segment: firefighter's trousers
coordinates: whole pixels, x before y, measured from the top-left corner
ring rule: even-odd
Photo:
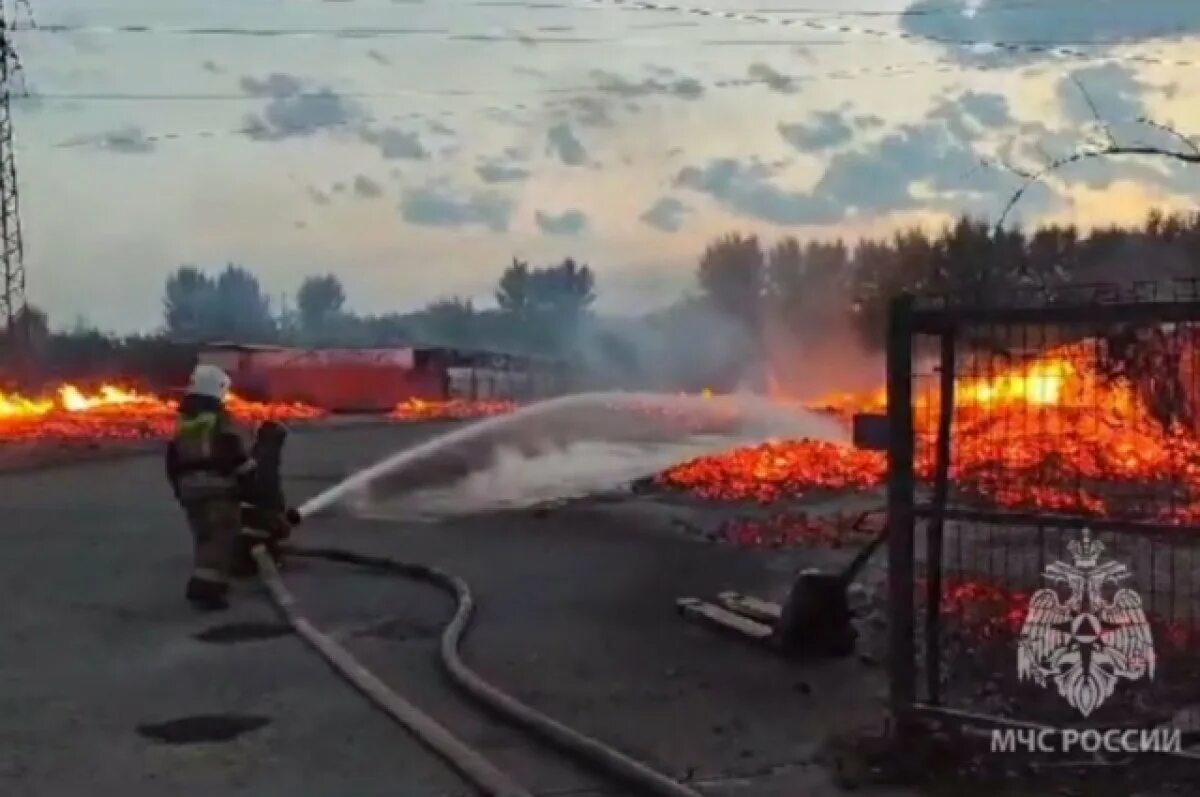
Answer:
[[[211,585],[214,592],[223,594],[227,589],[241,522],[239,503],[232,499],[215,498],[185,503],[184,508],[193,538],[194,554],[193,580]]]

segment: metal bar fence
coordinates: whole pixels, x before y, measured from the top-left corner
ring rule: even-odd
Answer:
[[[990,723],[1153,727],[1200,703],[1200,584],[1195,570],[1200,546],[1200,291],[1193,280],[1175,286],[1122,289],[1100,286],[1004,307],[972,307],[900,297],[891,308],[888,330],[890,684],[893,709],[901,716],[925,709]],[[1113,606],[1135,595],[1153,643],[1150,651],[1127,642],[1131,614],[1119,623]],[[1029,626],[1033,597],[1052,589],[1058,627]],[[1082,710],[1069,679],[1094,682],[1102,697]],[[1113,657],[1134,654],[1146,665],[1136,678],[1137,663]],[[1057,577],[1074,567],[1082,582]]]

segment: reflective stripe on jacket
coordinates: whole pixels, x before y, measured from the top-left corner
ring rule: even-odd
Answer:
[[[180,501],[186,502],[231,498],[236,497],[238,477],[254,468],[254,461],[247,458],[240,438],[225,414],[215,409],[188,414],[181,414],[168,453],[168,473]]]

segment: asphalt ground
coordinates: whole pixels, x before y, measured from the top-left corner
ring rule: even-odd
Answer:
[[[190,543],[180,510],[172,503],[158,456],[145,455],[0,474],[0,596],[0,795],[302,795],[426,797],[475,794],[456,774],[335,675],[322,660],[291,634],[227,643],[196,638],[242,624],[276,625],[279,621],[257,582],[239,584],[229,612],[197,615],[181,595],[190,565]],[[463,654],[492,683],[554,717],[712,795],[813,796],[838,794],[819,752],[830,734],[879,722],[884,674],[876,664],[856,659],[799,666],[680,619],[674,609],[675,598],[734,589],[777,597],[810,554],[733,549],[681,535],[649,499],[609,499],[533,511],[491,513],[435,522],[379,521],[338,514],[315,519],[297,532],[298,543],[339,546],[437,565],[468,580],[479,606]],[[389,684],[539,795],[617,795],[631,792],[564,761],[470,704],[443,678],[436,659],[436,639],[453,606],[435,589],[329,563],[294,561],[283,574],[308,615]],[[289,495],[297,503],[359,468],[447,427],[422,425],[303,431],[291,440],[284,471]],[[244,733],[220,742],[153,738],[156,725],[214,715],[220,729],[241,717]]]

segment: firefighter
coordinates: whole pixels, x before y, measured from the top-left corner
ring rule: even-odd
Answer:
[[[297,510],[288,508],[282,487],[281,468],[282,451],[289,431],[283,423],[268,420],[262,423],[257,430],[250,454],[257,466],[239,481],[241,533],[237,542],[233,570],[234,575],[240,577],[253,575],[258,571],[250,551],[254,545],[263,544],[278,566],[283,563],[279,543],[290,535],[291,529],[302,520]]]
[[[166,470],[175,496],[184,509],[194,542],[194,568],[186,588],[186,597],[197,609],[218,610],[227,608],[228,579],[241,522],[237,482],[255,469],[255,462],[246,454],[243,441],[225,406],[230,383],[228,375],[215,366],[200,364],[193,372],[188,390],[179,407],[176,434],[167,447]]]

